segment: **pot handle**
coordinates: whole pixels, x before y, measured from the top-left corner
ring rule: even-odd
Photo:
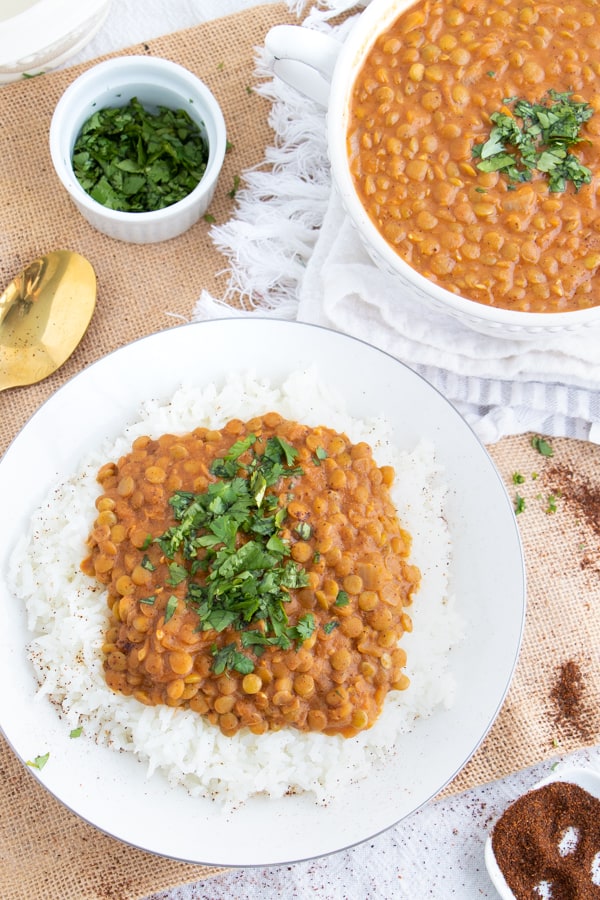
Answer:
[[[342,43],[316,30],[294,25],[278,25],[271,28],[265,38],[265,47],[270,57],[270,67],[274,74],[286,83],[323,106],[327,108],[331,78]]]

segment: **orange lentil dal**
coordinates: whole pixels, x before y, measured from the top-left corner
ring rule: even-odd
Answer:
[[[108,588],[109,621],[103,648],[106,681],[111,688],[149,705],[163,704],[194,710],[230,736],[245,727],[258,734],[287,727],[350,737],[375,723],[389,690],[404,690],[410,681],[403,671],[407,657],[398,640],[413,627],[407,609],[420,582],[420,571],[409,562],[410,536],[400,525],[389,491],[395,475],[391,467],[378,467],[367,443],[352,444],[347,437],[325,427],[311,428],[271,412],[245,423],[235,418],[217,432],[199,428],[183,437],[167,434],[156,440],[144,436],[136,439],[129,454],[102,467],[98,475],[102,490],[96,502],[97,517],[88,539],[89,552],[81,569]],[[302,473],[272,488],[286,510],[282,535],[289,544],[290,558],[306,569],[308,586],[290,591],[285,607],[290,626],[310,612],[317,627],[306,641],[285,650],[272,645],[253,658],[254,670],[245,675],[229,670],[217,675],[213,670],[214,651],[241,637],[230,626],[221,632],[198,630],[198,616],[186,601],[187,579],[173,587],[168,584],[168,564],[159,545],[148,537],[158,537],[175,522],[169,498],[174,491],[204,492],[215,478],[209,471],[213,461],[224,456],[235,442],[252,433],[263,443],[275,434],[295,448]],[[167,597],[177,596],[175,612],[166,620]],[[299,522],[310,527],[298,531]]]
[[[353,89],[347,145],[353,177],[362,202],[382,236],[411,267],[448,290],[484,304],[515,310],[546,313],[581,309],[600,304],[600,217],[597,210],[600,185],[600,3],[596,0],[572,0],[563,4],[526,0],[421,0],[402,14],[377,40],[368,53]],[[573,92],[572,99],[589,103],[594,111],[571,152],[592,171],[592,181],[576,192],[571,183],[564,192],[550,192],[545,177],[537,171],[530,182],[510,185],[503,174],[478,171],[472,147],[489,138],[491,113],[502,110],[504,98],[518,97],[538,104],[548,91]]]

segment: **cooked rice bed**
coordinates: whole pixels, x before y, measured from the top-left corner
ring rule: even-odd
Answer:
[[[107,587],[110,620],[103,649],[105,673],[108,686],[145,704],[189,708],[230,736],[246,726],[254,735],[288,726],[350,737],[375,723],[389,690],[404,690],[410,681],[403,671],[407,653],[397,644],[403,633],[413,628],[406,610],[421,576],[418,568],[408,562],[410,536],[400,525],[389,491],[395,475],[391,466],[378,467],[367,442],[352,444],[345,435],[321,426],[312,428],[270,413],[245,423],[233,418],[220,430],[200,428],[185,436],[137,437],[129,454],[102,467],[98,476],[103,491],[96,501],[98,514],[88,542],[91,552],[81,567]],[[185,563],[180,550],[175,559],[166,555],[157,539],[176,524],[170,498],[178,491],[203,495],[217,479],[209,470],[237,443],[253,435],[258,441],[239,460],[245,465],[258,459],[274,436],[295,449],[300,474],[280,478],[266,493],[285,514],[281,533],[294,564],[303,569],[306,585],[287,592],[285,611],[291,628],[308,616],[315,628],[303,642],[276,642],[258,655],[251,649],[242,652],[251,671],[215,671],[215,654],[230,647],[241,648],[241,627],[218,630],[203,625],[189,595],[189,584],[206,585],[207,551],[198,551],[206,567],[174,584],[170,568]],[[250,628],[266,630],[265,618],[251,623]]]

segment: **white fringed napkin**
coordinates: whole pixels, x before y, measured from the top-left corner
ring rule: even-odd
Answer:
[[[213,229],[214,242],[230,260],[232,275],[226,302],[234,299],[256,312],[319,324],[359,337],[387,351],[419,372],[456,406],[487,444],[507,435],[533,431],[600,442],[600,332],[521,341],[505,340],[478,334],[452,318],[427,311],[392,278],[374,266],[346,216],[331,182],[326,150],[325,111],[269,75],[269,61],[260,50],[256,75],[267,80],[257,89],[272,101],[271,120],[276,142],[265,152],[267,166],[245,173],[246,188],[239,194],[237,214],[228,224]],[[312,11],[303,26],[324,30],[342,42],[355,17],[332,29],[326,19],[333,13],[360,3],[324,2],[330,12]],[[204,294],[196,307],[195,318],[238,313]]]

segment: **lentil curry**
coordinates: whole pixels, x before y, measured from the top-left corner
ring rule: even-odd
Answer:
[[[395,473],[390,466],[377,467],[368,443],[351,444],[347,437],[324,427],[311,428],[270,413],[245,423],[235,418],[218,431],[199,428],[186,436],[138,437],[129,454],[102,467],[97,477],[103,491],[96,500],[97,515],[81,570],[107,587],[109,622],[103,649],[106,680],[110,688],[150,705],[164,704],[195,710],[230,736],[246,725],[255,735],[287,726],[349,737],[374,724],[388,692],[407,688],[406,653],[398,644],[403,633],[413,628],[407,610],[421,577],[418,568],[409,563],[410,537],[401,527],[389,491]]]
[[[411,267],[448,290],[484,304],[530,312],[560,312],[600,305],[600,221],[597,198],[600,185],[600,3],[596,0],[569,0],[565,3],[546,3],[532,0],[421,0],[402,13],[371,47],[353,88],[347,146],[354,183],[368,214],[384,238]],[[577,128],[568,137],[555,131],[553,144],[532,150],[530,138],[539,139],[538,123],[522,122],[515,109],[516,101],[545,108],[558,93],[567,104],[585,111]],[[493,163],[481,166],[482,147],[512,156],[529,128],[530,160],[516,171],[496,153]],[[509,126],[505,146],[488,144],[498,115]],[[584,174],[572,180],[549,177],[549,165]]]

